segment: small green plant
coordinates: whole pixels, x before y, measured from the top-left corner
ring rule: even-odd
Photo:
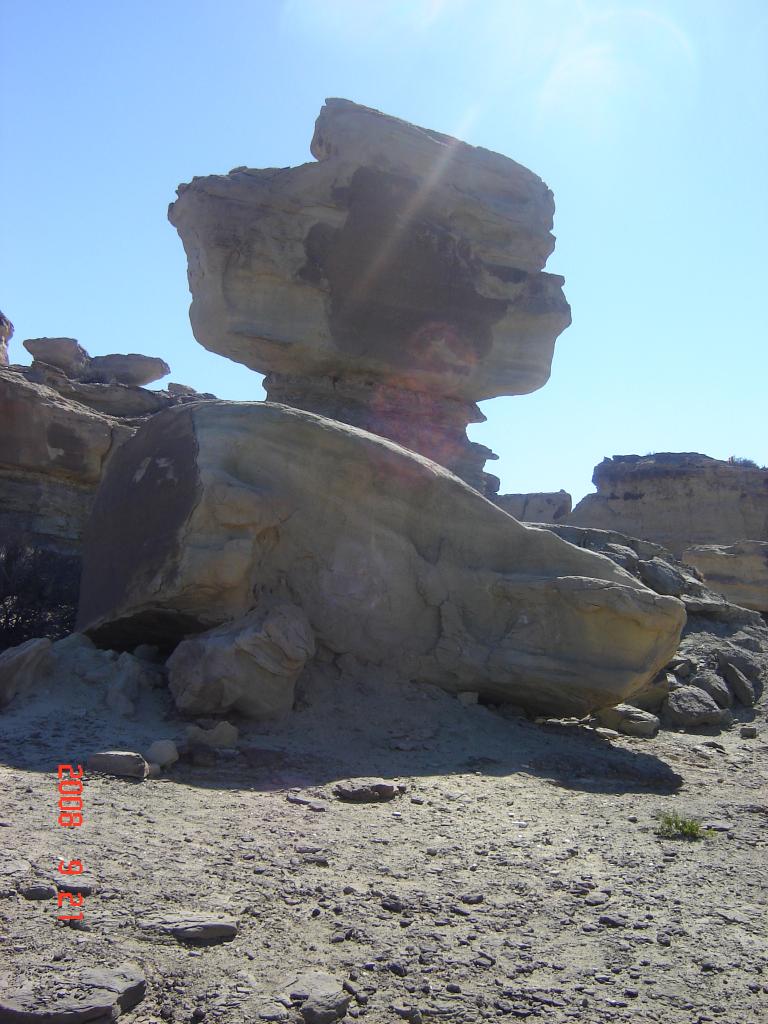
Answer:
[[[701,822],[692,818],[687,818],[675,812],[666,812],[659,815],[660,823],[656,833],[662,838],[696,840],[711,837],[713,831],[702,828]]]

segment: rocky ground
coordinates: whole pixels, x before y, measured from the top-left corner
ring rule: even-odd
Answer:
[[[282,725],[241,725],[240,748],[179,761],[159,778],[136,781],[86,773],[84,825],[72,830],[58,826],[56,766],[107,748],[143,750],[155,739],[185,735],[164,691],[147,694],[132,721],[95,707],[93,687],[61,681],[46,697],[17,698],[0,720],[2,809],[0,1021],[85,1020],[99,1015],[93,969],[133,965],[137,993],[143,973],[147,990],[125,1019],[137,1024],[165,1021],[331,1021],[346,1008],[347,1019],[485,1021],[503,1017],[590,1021],[741,1022],[768,1019],[768,964],[765,869],[768,840],[768,750],[765,705],[739,711],[735,727],[719,734],[662,732],[655,740],[607,737],[581,726],[546,726],[462,703],[439,690],[383,682],[341,687],[329,676],[304,685],[295,711]],[[84,924],[61,924],[52,888],[59,858],[80,858],[85,866]],[[335,782],[361,776],[381,776],[403,784],[406,790],[387,802],[350,804],[333,795]],[[711,826],[712,836],[695,841],[661,839],[656,832],[663,811],[694,817]],[[189,914],[207,914],[211,943],[192,943],[167,932]],[[26,986],[26,1011],[13,1010],[12,991]],[[67,998],[80,993],[79,1014],[62,1012]],[[757,738],[741,738],[740,723],[757,724]],[[336,979],[298,979],[308,969]],[[313,985],[320,986],[314,1002],[300,1000]]]

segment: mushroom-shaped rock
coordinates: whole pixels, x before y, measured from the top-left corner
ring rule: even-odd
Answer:
[[[265,374],[268,399],[339,419],[390,438],[451,468],[481,490],[491,485],[481,477],[488,450],[467,441],[465,427],[483,417],[474,403],[494,396],[524,394],[543,386],[549,376],[555,339],[570,322],[570,310],[562,291],[563,278],[541,272],[554,246],[552,193],[540,178],[511,159],[341,99],[329,99],[317,119],[311,150],[318,162],[287,169],[237,169],[224,176],[197,177],[181,187],[168,215],[185,245],[192,302],[190,316],[195,337],[205,347]]]
[[[581,714],[631,698],[674,656],[685,615],[678,599],[656,595],[604,556],[577,548],[546,531],[524,527],[445,469],[379,437],[312,414],[266,403],[214,402],[177,407],[154,416],[113,456],[100,489],[86,540],[78,626],[108,645],[132,648],[138,641],[168,643],[239,618],[286,590],[307,619],[316,639],[335,652],[347,652],[362,662],[384,664],[411,681],[432,683],[454,693],[468,690],[547,713]]]

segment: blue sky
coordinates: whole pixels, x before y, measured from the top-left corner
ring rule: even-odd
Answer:
[[[29,361],[20,341],[42,335],[76,337],[93,354],[136,351],[166,357],[174,379],[231,399],[262,399],[259,375],[202,349],[190,334],[184,251],[165,214],[179,182],[239,166],[287,166],[307,161],[314,120],[325,96],[342,96],[511,156],[543,177],[555,193],[557,246],[547,269],[564,274],[574,322],[557,343],[550,383],[533,395],[483,403],[488,422],[470,433],[501,456],[487,467],[502,477],[502,491],[568,489],[578,498],[589,490],[592,468],[604,455],[697,450],[723,459],[736,454],[768,465],[766,296],[768,213],[768,4],[763,0],[407,0],[134,0],[124,3],[84,0],[0,0],[0,153],[3,243],[0,255],[0,307],[16,324],[11,359]]]

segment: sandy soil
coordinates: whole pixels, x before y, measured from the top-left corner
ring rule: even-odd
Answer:
[[[723,735],[663,733],[655,740],[607,739],[584,727],[539,725],[480,706],[466,707],[438,690],[372,680],[366,685],[340,687],[330,675],[307,684],[290,719],[267,727],[241,723],[241,749],[217,754],[210,766],[180,761],[160,778],[140,782],[86,774],[84,826],[75,830],[58,827],[56,765],[81,762],[96,749],[145,749],[154,738],[183,738],[184,728],[161,691],[147,693],[133,721],[107,713],[93,687],[60,685],[50,694],[19,699],[0,716],[0,842],[4,851],[0,875],[0,989],[32,982],[63,992],[82,967],[138,962],[147,978],[147,996],[124,1019],[139,1024],[172,1021],[250,1022],[268,1018],[301,1021],[299,1011],[276,1001],[290,972],[311,968],[334,975],[354,993],[346,1019],[469,1022],[508,1019],[754,1023],[768,1018],[768,957],[765,878],[768,861],[768,736],[764,705],[741,715],[758,725],[757,739],[741,739],[738,726]],[[93,890],[85,899],[85,928],[57,922],[56,898],[30,900],[19,892],[32,881],[58,881],[56,862],[75,857],[82,859]],[[154,915],[192,911],[236,918],[236,938],[199,947],[141,927]],[[359,776],[379,776],[405,783],[406,792],[388,803],[350,804],[332,795],[334,781]],[[714,825],[713,837],[697,841],[664,840],[656,834],[659,812],[676,811]],[[314,807],[287,799],[311,797]]]

